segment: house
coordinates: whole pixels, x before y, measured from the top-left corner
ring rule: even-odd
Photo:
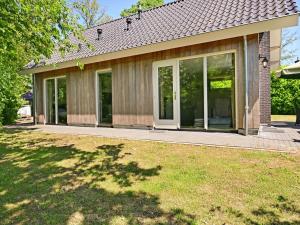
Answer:
[[[174,2],[124,18],[118,19],[86,30],[84,34],[88,42],[94,45],[94,50],[81,43],[77,43],[79,48],[63,57],[56,53],[42,64],[28,66],[26,73],[34,73],[35,119],[36,123],[47,124],[62,124],[82,126],[104,126],[141,128],[234,131],[247,134],[257,132],[260,125],[270,123],[271,110],[270,89],[270,65],[278,64],[280,55],[280,32],[282,28],[297,25],[299,15],[294,0],[179,0]],[[85,67],[80,69],[79,64]],[[272,50],[274,55],[270,56]]]

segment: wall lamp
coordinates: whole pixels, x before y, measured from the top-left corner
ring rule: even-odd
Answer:
[[[263,68],[267,68],[269,60],[266,58],[268,57],[262,56],[259,54],[259,60],[262,59],[263,59],[262,62]]]

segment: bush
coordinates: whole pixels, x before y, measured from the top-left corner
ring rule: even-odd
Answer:
[[[300,80],[287,79],[279,78],[276,76],[275,72],[272,72],[271,77],[271,88],[272,110],[272,114],[283,115],[292,115],[296,114],[296,108],[300,106]]]
[[[1,63],[4,62],[0,60],[0,70],[2,73],[0,77],[0,125],[5,125],[14,123],[18,116],[17,113],[19,108],[24,104],[24,99],[23,101],[22,96],[29,88],[29,84],[30,80],[28,76],[18,74],[18,72],[10,67],[9,63]]]

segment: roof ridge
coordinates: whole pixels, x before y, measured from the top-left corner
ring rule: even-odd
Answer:
[[[132,17],[138,14],[139,13],[135,13],[127,16],[121,17],[120,17],[104,23],[96,25],[93,26],[85,29],[84,32],[88,30],[93,29],[96,27],[105,25],[111,23],[124,19],[131,17]],[[171,5],[176,4],[183,1],[188,1],[186,0],[173,0],[173,1],[163,4],[164,5],[154,7],[149,9],[143,10],[143,13],[161,8]]]

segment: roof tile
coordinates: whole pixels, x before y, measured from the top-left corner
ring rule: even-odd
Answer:
[[[126,18],[121,18],[86,30],[84,34],[90,44],[94,45],[94,50],[89,49],[85,44],[79,52],[75,51],[67,54],[65,57],[61,57],[57,52],[53,54],[51,58],[46,60],[46,65],[84,58],[88,57],[147,45],[185,37],[232,27],[261,21],[298,13],[295,0],[177,0],[177,1],[152,9],[143,12],[140,20],[136,20],[136,15],[129,16],[134,20],[129,31],[124,30],[126,27]],[[103,31],[101,40],[97,40],[97,28],[101,28]],[[74,40],[75,44],[79,42]]]

